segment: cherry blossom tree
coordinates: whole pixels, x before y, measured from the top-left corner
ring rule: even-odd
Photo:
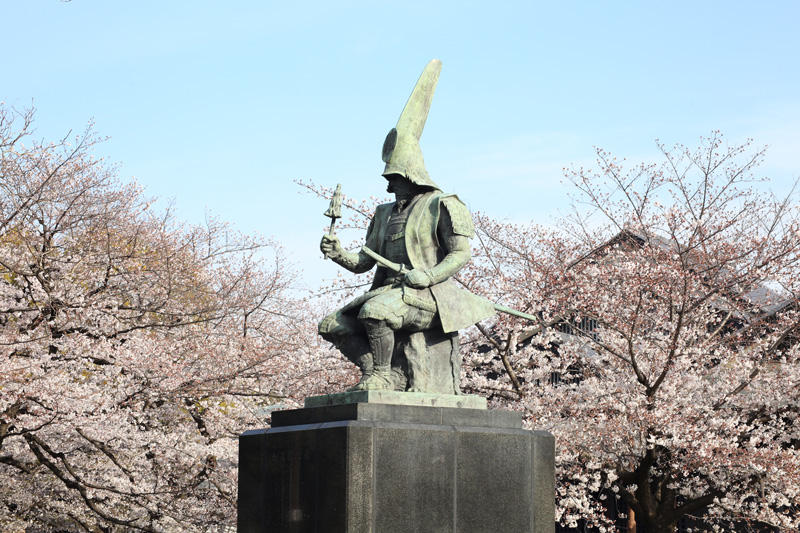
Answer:
[[[91,154],[99,139],[90,131],[52,143],[35,141],[31,135],[33,112],[0,108],[0,474],[0,530],[24,531],[26,527],[94,531],[204,531],[235,522],[237,436],[248,427],[264,427],[271,408],[296,405],[299,398],[340,380],[341,365],[318,343],[307,302],[292,296],[293,271],[275,242],[240,235],[212,218],[202,228],[178,224],[170,212],[155,209],[136,185],[119,182],[114,168]]]
[[[616,499],[629,508],[628,524],[650,532],[672,532],[681,520],[705,529],[728,530],[735,526],[784,531],[800,530],[800,371],[799,350],[800,238],[796,192],[777,200],[753,175],[765,152],[748,144],[730,145],[716,132],[694,149],[659,145],[664,161],[624,168],[625,163],[598,149],[597,168],[566,171],[576,193],[575,212],[556,228],[502,223],[478,214],[478,235],[471,266],[458,275],[469,289],[538,316],[539,323],[528,324],[503,316],[469,334],[465,364],[468,391],[488,394],[494,406],[524,410],[529,424],[555,433],[557,445],[557,520],[566,526],[584,525],[602,531],[616,530],[607,508]]]

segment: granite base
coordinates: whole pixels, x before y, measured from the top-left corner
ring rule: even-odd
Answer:
[[[239,439],[239,486],[238,533],[286,532],[291,533],[388,533],[413,532],[490,533],[554,532],[554,439],[548,432],[522,430],[520,414],[506,411],[366,403],[355,403],[273,412],[273,428],[246,432]]]

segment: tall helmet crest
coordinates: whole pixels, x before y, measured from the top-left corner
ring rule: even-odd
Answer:
[[[440,60],[434,59],[427,64],[416,84],[398,120],[396,127],[391,129],[387,135],[382,149],[382,159],[386,164],[383,175],[398,174],[407,178],[416,185],[440,189],[430,178],[425,168],[422,152],[419,143],[426,121],[442,65]]]

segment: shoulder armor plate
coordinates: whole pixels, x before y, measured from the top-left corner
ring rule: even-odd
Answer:
[[[474,237],[474,225],[469,211],[456,195],[452,194],[442,196],[441,201],[442,205],[446,208],[451,220],[452,226],[452,231],[456,234],[465,236],[469,238]]]

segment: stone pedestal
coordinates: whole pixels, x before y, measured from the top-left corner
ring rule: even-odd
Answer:
[[[385,403],[346,403],[309,399],[319,407],[273,412],[271,429],[248,431],[239,438],[238,533],[272,532],[359,533],[419,533],[554,532],[554,439],[548,432],[522,430],[520,413],[502,411],[419,405],[399,405],[384,397]]]

